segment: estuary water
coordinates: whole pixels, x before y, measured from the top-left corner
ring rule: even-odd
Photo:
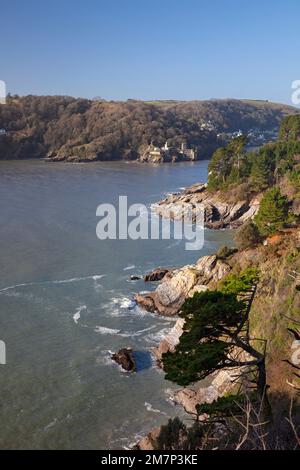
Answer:
[[[119,195],[127,195],[130,203],[142,203],[149,206],[168,193],[207,178],[207,162],[156,166],[146,166],[134,163],[62,164],[27,161],[0,162],[0,339],[6,343],[7,364],[0,366],[0,449],[117,449],[129,447],[138,437],[171,417],[182,414],[182,410],[170,401],[170,391],[176,386],[164,380],[164,374],[153,363],[149,354],[150,348],[157,345],[174,323],[174,319],[168,319],[144,312],[131,301],[135,292],[155,289],[155,284],[129,280],[131,274],[141,275],[158,266],[179,266],[193,262],[201,256],[215,252],[221,244],[231,243],[231,232],[205,230],[205,245],[200,251],[185,251],[185,241],[171,240],[99,240],[96,236],[96,208],[101,202],[117,204]],[[137,351],[138,371],[132,375],[124,372],[110,360],[111,352],[129,346]]]

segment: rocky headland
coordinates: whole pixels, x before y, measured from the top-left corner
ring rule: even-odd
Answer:
[[[232,202],[227,198],[225,193],[220,191],[211,192],[207,189],[207,185],[203,183],[196,183],[179,193],[175,193],[168,196],[164,199],[153,205],[153,210],[159,215],[164,218],[171,218],[175,220],[179,220],[183,218],[188,207],[192,209],[193,216],[202,205],[204,212],[204,225],[208,228],[214,229],[231,228],[237,228],[247,221],[253,218],[259,209],[260,197],[256,196],[249,199],[247,198]]]

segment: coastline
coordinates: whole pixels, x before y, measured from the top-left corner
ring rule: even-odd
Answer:
[[[158,366],[162,367],[161,361],[162,355],[168,351],[173,351],[178,343],[183,330],[184,321],[178,316],[180,309],[186,298],[193,296],[195,292],[202,292],[209,289],[213,289],[222,278],[231,271],[235,261],[231,262],[220,258],[217,254],[200,257],[195,263],[180,267],[167,272],[160,278],[154,291],[135,294],[134,298],[143,309],[154,314],[176,318],[176,322],[157,347],[152,350]],[[196,405],[200,403],[210,403],[232,389],[234,378],[241,368],[234,368],[230,370],[222,370],[215,373],[210,380],[199,381],[192,386],[179,388],[170,396],[175,405],[180,405],[188,414],[196,416]],[[254,216],[259,206],[259,198],[246,205],[244,201],[240,202],[234,210],[228,210],[228,205],[224,210],[224,203],[217,198],[213,196],[205,199],[206,203],[222,209],[226,217],[222,216],[220,222],[220,211],[216,223],[205,223],[205,227],[217,230],[236,228]],[[167,216],[168,212],[164,211],[165,206],[175,208],[175,217],[182,218],[181,202],[190,202],[191,194],[196,199],[203,201],[203,192],[206,196],[206,185],[201,183],[190,186],[179,193],[169,195],[154,206],[161,217]],[[161,427],[155,427],[135,445],[137,449],[144,450],[154,450],[155,442]],[[161,270],[163,268],[156,268],[153,272]],[[176,213],[178,203],[180,208]],[[151,273],[147,275],[151,280]],[[236,254],[233,250],[233,259]]]

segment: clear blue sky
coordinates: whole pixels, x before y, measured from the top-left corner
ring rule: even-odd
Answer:
[[[112,99],[138,98],[143,99],[200,99],[233,97],[266,99],[291,103],[291,81],[300,79],[300,0],[86,0],[82,1],[56,0],[0,0],[0,79],[6,80],[8,92],[22,94],[64,94],[91,98],[97,96]]]

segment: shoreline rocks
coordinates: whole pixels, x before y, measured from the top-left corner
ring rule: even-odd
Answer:
[[[153,353],[157,361],[159,366],[161,366],[161,360],[163,354],[169,351],[173,352],[176,346],[179,342],[180,337],[183,333],[184,319],[179,318],[174,325],[167,334],[163,340],[162,340],[157,348],[153,348]]]
[[[250,201],[244,200],[232,203],[227,201],[225,196],[219,191],[212,193],[208,192],[206,184],[200,183],[196,183],[180,193],[175,193],[168,196],[164,199],[153,205],[153,210],[159,215],[164,218],[170,218],[176,220],[181,220],[186,212],[188,206],[192,208],[192,216],[195,217],[196,209],[202,205],[204,212],[204,223],[205,227],[212,229],[237,228],[248,220],[252,219],[258,210],[260,201],[258,197],[254,197]]]
[[[146,274],[144,277],[144,281],[146,282],[161,281],[165,276],[167,274],[171,271],[167,268],[163,268],[159,267]]]
[[[141,307],[150,312],[156,312],[161,315],[172,316],[178,314],[186,298],[193,295],[196,292],[204,291],[208,289],[208,285],[219,280],[232,269],[225,261],[218,259],[216,255],[211,256],[205,256],[201,258],[193,265],[187,265],[181,268],[172,270],[165,274],[161,282],[154,291],[144,294],[136,294],[134,298]]]
[[[152,429],[145,437],[141,438],[139,442],[134,446],[133,450],[139,450],[150,451],[155,450],[157,440],[161,430],[160,426]]]

